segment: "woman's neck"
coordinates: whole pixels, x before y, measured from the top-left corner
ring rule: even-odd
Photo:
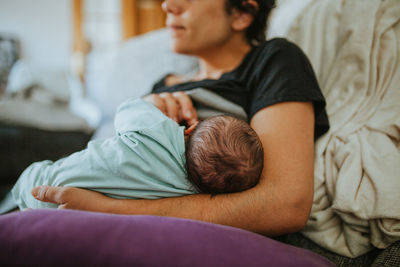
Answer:
[[[227,43],[220,47],[214,48],[216,49],[211,49],[197,56],[199,59],[199,71],[195,77],[194,80],[213,79],[219,79],[223,73],[231,71],[238,67],[243,60],[247,53],[251,50],[251,46],[244,40],[242,41],[234,41]]]

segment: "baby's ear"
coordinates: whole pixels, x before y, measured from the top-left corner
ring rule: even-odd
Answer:
[[[194,131],[198,124],[198,122],[197,122],[188,128],[184,130],[184,135],[187,136],[188,136]]]

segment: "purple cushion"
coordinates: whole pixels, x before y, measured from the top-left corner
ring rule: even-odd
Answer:
[[[118,266],[122,265],[143,266],[262,266],[335,266],[324,258],[309,251],[284,244],[257,234],[235,228],[196,221],[166,217],[150,216],[138,216],[116,215],[68,210],[35,210],[33,211],[19,212],[0,216],[0,263],[5,264],[54,265],[109,265]]]

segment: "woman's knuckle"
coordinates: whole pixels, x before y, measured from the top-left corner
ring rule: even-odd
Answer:
[[[41,187],[38,193],[39,199],[40,199],[44,201],[45,201],[48,199],[46,198],[47,194],[48,188],[47,186],[45,187]]]
[[[164,93],[160,93],[159,96],[162,98],[171,98],[172,96],[172,94],[168,92],[162,92]]]
[[[187,95],[182,91],[177,91],[172,94],[174,97],[183,97]]]

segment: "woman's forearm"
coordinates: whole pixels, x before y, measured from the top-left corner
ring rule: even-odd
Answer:
[[[294,206],[290,207],[287,202],[278,197],[276,192],[274,193],[266,188],[267,184],[263,185],[261,184],[256,187],[241,193],[217,195],[213,197],[203,194],[199,194],[180,197],[159,199],[155,200],[131,200],[109,199],[103,204],[100,211],[112,213],[125,214],[136,214],[166,216],[198,220],[236,227],[271,236],[299,230],[304,226],[299,213],[299,209]],[[276,199],[270,196],[277,196]]]
[[[304,226],[305,220],[308,216],[306,202],[300,199],[296,202],[290,201],[289,195],[297,196],[296,192],[291,192],[290,188],[284,188],[280,185],[268,184],[268,180],[264,179],[255,187],[240,193],[217,195],[213,197],[203,194],[190,195],[179,197],[150,200],[114,199],[97,192],[79,188],[42,186],[36,187],[32,190],[32,195],[39,200],[58,204],[60,209],[74,209],[119,214],[168,216],[182,218],[198,220],[236,227],[271,236],[299,230]],[[303,209],[299,208],[303,204]]]

